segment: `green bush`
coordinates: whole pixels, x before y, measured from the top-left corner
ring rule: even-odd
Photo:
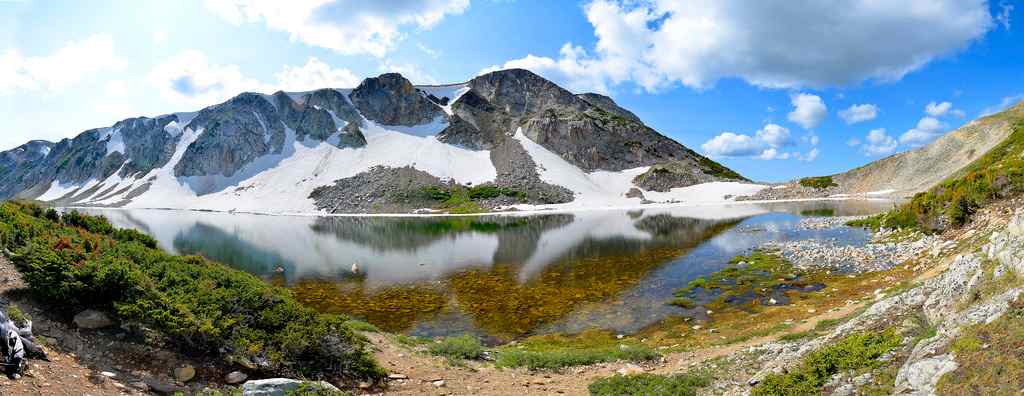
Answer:
[[[64,224],[53,222],[33,205],[7,202],[0,205],[0,223],[14,235],[2,235],[4,247],[14,252],[13,260],[34,293],[55,306],[71,311],[89,307],[112,312],[121,320],[139,322],[163,333],[172,344],[187,352],[219,355],[228,361],[244,361],[252,363],[268,374],[320,377],[327,375],[377,380],[385,374],[368,353],[366,340],[353,332],[346,317],[319,314],[298,302],[289,291],[272,286],[253,276],[197,256],[174,256],[154,248],[155,242],[141,234],[114,229],[105,219],[70,212],[62,216]]]
[[[428,350],[430,354],[447,358],[451,362],[455,362],[463,360],[475,360],[479,359],[483,356],[484,348],[479,340],[475,337],[471,335],[461,335],[463,336],[445,338],[444,340],[429,345]]]
[[[699,388],[709,386],[711,382],[708,377],[685,374],[679,374],[667,376],[648,374],[641,374],[633,376],[626,376],[618,375],[600,379],[590,384],[588,388],[591,395],[600,396],[641,395],[650,396],[695,396]]]
[[[616,361],[645,361],[657,359],[660,355],[654,350],[644,346],[629,346],[625,347],[611,346],[610,347],[592,348],[576,350],[571,349],[550,351],[529,351],[509,350],[498,353],[496,365],[500,367],[525,367],[532,370],[555,369]]]
[[[818,177],[809,177],[800,179],[799,183],[801,186],[818,189],[824,189],[836,186],[839,186],[833,180],[831,176],[820,176]]]
[[[880,365],[879,357],[900,345],[901,338],[892,330],[878,333],[868,332],[852,335],[834,344],[809,354],[800,367],[786,374],[769,374],[751,393],[756,396],[767,395],[806,395],[819,394],[822,386],[836,373],[874,368]]]

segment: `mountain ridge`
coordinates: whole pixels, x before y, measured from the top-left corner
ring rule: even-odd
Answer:
[[[315,203],[311,191],[323,187],[321,195],[346,200],[351,191],[329,189],[345,180],[381,167],[388,169],[410,167],[439,179],[432,183],[458,189],[485,184],[515,192],[515,199],[483,199],[482,208],[573,203],[577,205],[636,204],[658,198],[630,193],[655,165],[660,175],[668,171],[675,175],[649,191],[664,201],[685,200],[686,191],[669,192],[708,182],[745,181],[741,176],[648,127],[632,113],[603,95],[572,93],[524,69],[508,69],[480,75],[464,83],[416,86],[396,72],[368,78],[351,90],[327,88],[304,92],[242,93],[221,103],[191,112],[131,118],[54,143],[37,141],[0,154],[0,198],[30,198],[62,205],[299,212],[335,211]],[[395,182],[366,193],[371,205],[334,205],[359,212],[374,212],[373,204],[381,203],[403,212],[419,208],[396,204],[412,195],[423,195]],[[754,187],[726,185],[722,191],[749,191]],[[614,182],[590,180],[616,174]],[[238,205],[217,201],[217,197],[236,200]],[[550,163],[538,163],[537,154]]]

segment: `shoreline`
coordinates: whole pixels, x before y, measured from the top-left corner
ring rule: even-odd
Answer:
[[[458,214],[448,213],[333,213],[245,211],[203,209],[199,208],[115,207],[81,206],[54,206],[65,209],[106,210],[136,210],[201,212],[221,214],[241,214],[267,216],[306,217],[417,217],[421,218],[444,217],[514,216],[525,216],[545,214],[562,214],[582,212],[613,211],[655,209],[689,208],[779,203],[845,201],[897,202],[897,199],[868,197],[825,197],[821,198],[802,198],[775,200],[753,200],[687,203],[683,202],[675,203],[659,203],[615,206],[553,208],[541,208],[522,210],[513,210]]]

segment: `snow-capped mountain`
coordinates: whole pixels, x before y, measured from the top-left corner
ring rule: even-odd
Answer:
[[[730,195],[750,194],[761,188],[722,166],[645,126],[639,118],[607,97],[595,94],[574,94],[526,70],[514,69],[483,74],[465,83],[436,86],[415,86],[397,73],[366,79],[355,89],[322,89],[309,92],[243,93],[223,103],[194,112],[128,119],[54,143],[35,141],[0,154],[0,198],[28,198],[61,205],[320,213],[408,212],[420,208],[443,208],[453,194],[474,191],[468,198],[486,209],[501,206],[622,206],[661,201],[719,201]]]

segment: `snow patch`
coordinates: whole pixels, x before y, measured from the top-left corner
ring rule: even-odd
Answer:
[[[453,115],[452,105],[463,95],[469,91],[470,89],[467,83],[460,83],[462,84],[457,84],[434,86],[419,86],[415,87],[422,91],[439,99],[448,98],[447,106],[438,104],[449,116]]]

